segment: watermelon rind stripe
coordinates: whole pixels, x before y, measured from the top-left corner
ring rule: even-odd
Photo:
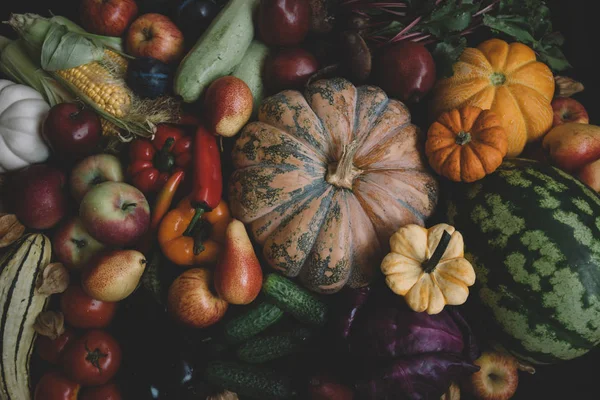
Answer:
[[[597,194],[572,177],[552,167],[531,161],[512,160],[505,163],[493,174],[476,183],[452,185],[446,209],[447,220],[464,235],[466,255],[474,265],[477,275],[475,297],[501,327],[499,341],[514,354],[525,360],[536,363],[551,363],[581,356],[600,342],[600,218],[600,199]]]

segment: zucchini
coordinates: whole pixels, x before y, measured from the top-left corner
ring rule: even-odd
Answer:
[[[269,53],[269,47],[260,41],[254,40],[246,52],[241,62],[235,69],[232,75],[242,80],[247,84],[251,91],[253,96],[253,119],[258,113],[258,109],[264,98],[265,88],[263,78],[264,66]]]
[[[236,354],[241,361],[254,364],[267,362],[287,356],[301,351],[312,336],[313,331],[306,327],[294,327],[286,331],[259,336],[253,338],[242,344],[237,350]]]
[[[0,262],[0,349],[1,353],[0,366],[0,400],[31,400],[29,364],[36,335],[33,326],[38,314],[45,309],[49,296],[38,293],[37,288],[43,271],[49,263],[51,258],[51,244],[49,238],[42,234],[30,234],[17,241]]]
[[[326,324],[328,310],[327,304],[306,289],[301,287],[287,278],[275,273],[270,273],[264,278],[262,289],[268,300],[275,304],[284,311],[289,313],[301,322],[309,324],[322,325]]]
[[[278,373],[272,369],[235,362],[229,361],[211,361],[206,367],[204,371],[204,378],[209,384],[229,390],[242,396],[246,396],[262,400],[281,400],[291,398],[294,394],[290,378]]]
[[[179,65],[175,75],[174,86],[175,94],[181,96],[185,102],[191,103],[199,99],[206,87],[216,79],[231,74],[235,68],[240,64],[254,36],[253,12],[260,0],[230,0],[213,21],[194,46],[186,55]]]
[[[240,343],[260,333],[280,320],[285,313],[279,307],[265,301],[261,301],[256,303],[246,311],[227,322],[224,326],[224,337],[226,341],[231,344],[235,344]]]

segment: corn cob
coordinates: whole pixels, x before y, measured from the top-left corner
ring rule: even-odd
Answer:
[[[102,135],[105,136],[120,136],[121,132],[118,126],[115,125],[115,124],[108,120],[101,117],[100,119],[102,128]]]
[[[109,50],[105,50],[105,55],[108,62],[93,62],[69,69],[56,71],[57,75],[74,87],[76,91],[87,97],[97,105],[100,109],[117,118],[121,118],[127,115],[131,105],[131,96],[128,90],[125,86],[113,77],[113,69],[126,68],[128,62],[121,56]]]

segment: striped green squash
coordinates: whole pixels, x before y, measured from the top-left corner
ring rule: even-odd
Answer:
[[[39,233],[34,233],[26,236],[12,246],[9,251],[0,261],[0,400],[28,400],[32,398],[30,383],[29,363],[33,351],[36,334],[34,327],[34,323],[39,313],[45,309],[48,302],[48,295],[38,292],[39,285],[42,281],[41,276],[51,260],[51,243],[48,237]]]
[[[490,318],[496,329],[486,329],[494,333],[496,342],[521,359],[537,364],[554,363],[583,355],[600,342],[600,196],[576,179],[553,167],[529,160],[514,159],[503,163],[496,172],[475,183],[452,185],[446,192],[448,197],[445,210],[447,221],[463,233],[465,244],[465,255],[476,269],[477,279],[471,301],[478,311],[475,318]]]

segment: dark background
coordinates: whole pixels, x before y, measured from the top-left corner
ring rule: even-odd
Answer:
[[[546,2],[551,6],[555,29],[563,33],[566,39],[564,51],[573,68],[563,73],[582,82],[586,88],[584,92],[578,94],[574,97],[584,104],[590,116],[590,123],[600,124],[600,102],[595,98],[595,94],[600,92],[600,80],[597,73],[599,69],[595,62],[600,52],[600,42],[597,35],[588,36],[591,32],[595,32],[598,17],[590,8],[590,0],[550,0]],[[597,367],[600,362],[600,354],[595,351],[583,357],[556,366],[538,367],[536,374],[532,376],[522,373],[519,388],[514,399],[562,399],[566,398],[585,399],[600,399],[600,389],[597,385],[600,380],[600,374]],[[48,2],[29,0],[1,0],[0,9],[0,21],[6,21],[11,12],[33,12],[48,16],[50,12],[78,21],[77,13],[79,0],[52,0]],[[0,24],[0,35],[14,37],[12,30],[5,24]]]

